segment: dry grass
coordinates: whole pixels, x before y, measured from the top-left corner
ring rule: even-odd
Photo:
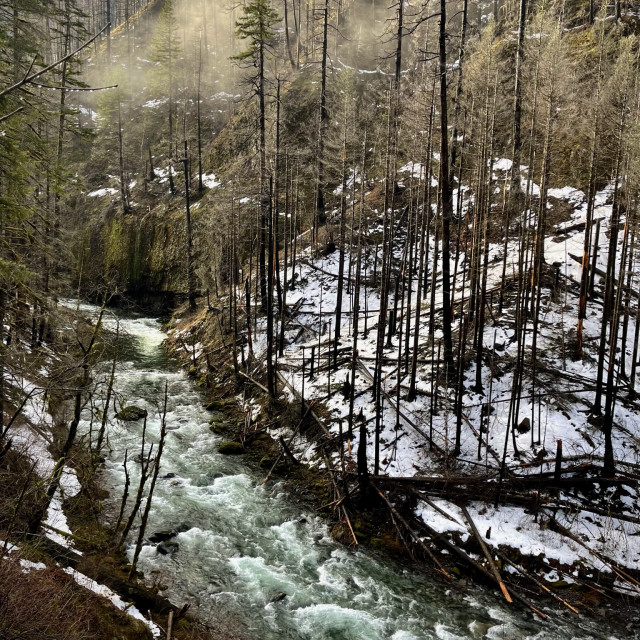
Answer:
[[[24,572],[14,553],[11,558],[0,561],[0,637],[4,640],[88,640],[100,638],[110,638],[143,640],[152,636],[147,628],[103,599],[79,586],[68,576],[56,568]]]

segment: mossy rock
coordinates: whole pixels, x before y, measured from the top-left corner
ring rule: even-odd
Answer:
[[[230,429],[225,423],[218,421],[211,421],[209,428],[212,433],[219,434],[229,433]]]
[[[141,408],[134,405],[130,405],[125,407],[118,412],[115,417],[122,421],[135,421],[147,417],[147,411]]]
[[[218,411],[222,412],[236,406],[235,399],[231,398],[217,398],[212,400],[206,404],[206,409],[210,411]]]
[[[225,441],[218,446],[219,453],[226,455],[236,455],[244,453],[244,448],[239,442],[233,441]]]

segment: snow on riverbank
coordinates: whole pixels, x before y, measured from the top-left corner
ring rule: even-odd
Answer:
[[[21,413],[28,423],[11,429],[10,436],[13,440],[13,445],[31,460],[34,465],[34,471],[44,480],[49,481],[53,473],[56,463],[49,450],[51,443],[51,431],[53,420],[49,412],[44,391],[31,382],[23,380],[21,385],[23,394],[29,396]],[[72,534],[62,507],[64,499],[75,497],[79,492],[81,487],[74,469],[65,466],[62,471],[58,488],[51,501],[44,521],[45,535],[55,542],[79,553],[69,538],[57,532]]]
[[[49,449],[52,442],[51,430],[53,426],[53,418],[49,412],[45,394],[34,384],[26,380],[21,380],[21,393],[28,397],[22,411],[23,423],[12,427],[9,433],[14,448],[31,460],[34,472],[47,483],[51,479],[56,463]],[[51,501],[43,524],[44,536],[82,556],[70,537],[63,534],[72,534],[63,507],[64,500],[76,496],[82,488],[74,469],[65,466],[62,471],[58,488]],[[151,621],[145,618],[136,607],[123,601],[120,597],[107,587],[70,568],[65,568],[65,573],[69,574],[81,586],[107,599],[119,609],[148,626],[154,637],[160,637],[161,633],[160,628]],[[32,562],[23,558],[18,558],[23,572],[47,569],[43,562]],[[14,554],[20,551],[19,547],[7,542],[6,547],[7,553]],[[4,542],[0,540],[0,550],[5,546]],[[10,559],[6,554],[3,559]]]
[[[117,608],[126,613],[133,618],[142,622],[149,628],[154,638],[161,638],[161,629],[153,621],[146,619],[136,607],[129,603],[124,602],[119,596],[107,587],[98,583],[90,578],[81,573],[70,568],[65,568],[64,572],[71,576],[77,584],[108,600]]]
[[[589,473],[596,476],[605,450],[602,429],[586,420],[593,401],[602,308],[601,296],[589,300],[584,327],[584,357],[577,359],[569,346],[575,342],[578,289],[585,230],[586,195],[577,188],[549,189],[546,206],[552,225],[543,245],[548,274],[556,274],[556,284],[543,290],[537,346],[536,385],[527,373],[517,413],[518,429],[512,438],[509,428],[513,382],[512,368],[517,354],[515,311],[509,300],[519,271],[520,247],[514,222],[510,238],[489,244],[487,277],[488,309],[484,333],[480,337],[484,353],[480,389],[476,389],[476,357],[468,361],[463,382],[464,401],[459,456],[452,457],[456,434],[455,391],[437,378],[434,361],[441,339],[441,269],[432,274],[432,257],[436,246],[431,233],[424,269],[428,285],[420,300],[421,314],[416,323],[418,257],[413,255],[415,271],[412,282],[391,282],[390,307],[398,294],[398,332],[389,339],[385,334],[382,370],[383,399],[380,414],[380,474],[399,477],[438,477],[483,476],[490,487],[495,484],[504,458],[506,476],[537,477],[553,473],[557,443],[562,440],[564,464],[596,465]],[[287,280],[286,304],[297,313],[286,325],[284,354],[278,356],[278,370],[287,383],[278,387],[290,398],[322,403],[330,416],[323,422],[334,437],[345,434],[342,452],[347,470],[355,470],[360,424],[366,424],[369,471],[374,471],[376,408],[371,393],[376,354],[380,298],[376,276],[380,271],[382,224],[380,218],[370,221],[363,244],[353,429],[349,435],[349,381],[351,377],[356,259],[346,251],[343,264],[345,278],[337,366],[333,360],[338,277],[341,261],[338,249],[323,255],[300,247],[294,275],[291,266],[280,265],[282,281]],[[640,571],[640,498],[633,482],[621,486],[589,492],[556,492],[549,503],[541,502],[536,508],[514,505],[493,509],[484,503],[495,498],[469,494],[469,512],[489,546],[516,548],[524,555],[539,556],[549,567],[544,579],[569,583],[580,577],[612,572],[612,563]],[[620,392],[616,408],[613,448],[618,467],[631,473],[640,468],[639,405]],[[442,500],[441,507],[451,518],[420,501],[415,514],[432,529],[453,536],[470,536],[470,526],[454,503]],[[607,268],[612,189],[609,185],[595,195],[594,219],[600,223],[596,274]],[[454,275],[454,349],[458,349],[460,330],[459,306],[470,295],[465,265],[471,258],[462,247],[451,255],[451,271]],[[323,467],[315,448],[301,435],[285,429],[271,429],[272,436],[283,436],[298,458]],[[399,266],[406,247],[407,212],[397,212],[394,259]],[[258,362],[266,362],[266,320],[258,317],[253,335],[253,351]],[[407,400],[413,341],[417,329],[419,347],[415,400]],[[178,337],[195,361],[200,357],[203,344],[186,333]],[[631,315],[623,348],[630,366],[636,313]],[[517,223],[535,234],[536,216],[528,210]],[[409,161],[401,170],[416,178],[423,177],[423,166]],[[463,187],[460,202],[462,211],[468,211],[474,197]],[[640,264],[635,256],[631,290],[640,286]],[[492,170],[505,173],[511,169],[509,160],[495,160]],[[503,281],[507,288],[505,308],[500,312],[497,301]],[[531,360],[531,322],[525,340],[525,360]],[[334,466],[342,464],[339,444],[332,451]],[[436,309],[435,330],[430,334],[430,308]],[[552,529],[551,522],[568,529],[571,537]],[[528,496],[533,505],[539,499],[534,484]],[[539,185],[529,184],[534,199],[540,196]],[[522,188],[527,188],[526,167],[522,167]],[[613,586],[622,590],[630,588],[618,579]],[[601,276],[593,276],[597,293],[601,285]],[[500,215],[502,202],[496,202],[494,215]],[[245,344],[243,361],[250,355]]]
[[[488,318],[483,340],[486,357],[482,377],[482,392],[473,389],[475,362],[467,364],[460,457],[442,457],[453,449],[457,419],[452,408],[454,390],[433,383],[429,309],[432,303],[441,310],[441,289],[421,297],[421,318],[418,325],[420,350],[415,400],[407,401],[409,360],[405,360],[406,343],[413,345],[417,291],[414,277],[408,326],[405,307],[399,308],[403,332],[387,342],[384,354],[380,466],[381,472],[392,476],[477,475],[497,473],[503,449],[510,472],[525,475],[552,471],[556,444],[561,439],[565,458],[578,457],[596,462],[604,455],[604,440],[601,430],[585,420],[593,397],[602,306],[598,298],[590,301],[585,326],[585,356],[576,360],[566,347],[578,324],[575,288],[579,282],[584,241],[585,193],[572,187],[549,190],[548,208],[562,216],[545,241],[545,262],[556,269],[561,279],[556,290],[544,290],[538,349],[539,359],[537,388],[526,379],[517,422],[524,421],[522,433],[516,433],[517,452],[507,431],[512,383],[512,373],[492,375],[492,368],[515,358],[517,346],[512,322],[513,310],[507,307],[501,316]],[[612,571],[593,551],[631,569],[640,569],[640,527],[634,520],[640,512],[639,493],[631,487],[609,490],[609,508],[605,503],[602,515],[587,511],[581,495],[561,495],[564,508],[535,515],[521,506],[487,510],[482,503],[474,503],[471,510],[483,534],[491,528],[488,545],[516,547],[524,554],[541,555],[563,567],[583,565],[585,572]],[[333,338],[340,257],[338,251],[315,258],[309,248],[301,253],[294,282],[287,294],[287,305],[301,308],[286,334],[290,343],[278,361],[281,372],[298,394],[324,403],[331,415],[327,426],[334,435],[348,430],[349,403],[346,382],[350,377],[354,297],[355,258],[345,254],[340,347],[347,349],[337,368],[327,366],[332,355],[328,345]],[[363,282],[361,289],[353,436],[344,450],[347,467],[355,467],[359,423],[364,420],[368,428],[367,455],[371,469],[374,458],[375,407],[370,391],[375,360],[380,289],[372,281],[373,263],[382,253],[372,245],[363,251]],[[639,407],[620,398],[617,407],[613,441],[615,460],[634,469],[640,464]],[[518,271],[519,245],[516,237],[508,242],[505,264],[502,241],[489,246],[488,289],[497,291],[504,273],[513,279]],[[607,268],[612,191],[609,185],[596,195],[594,219],[601,221],[597,269]],[[447,505],[461,524],[454,524],[424,504],[416,511],[428,525],[452,532],[468,528],[454,504]],[[460,250],[454,299],[457,303],[468,294],[468,284],[460,275],[467,256]],[[547,529],[546,522],[555,517],[589,548]],[[259,323],[253,349],[264,356],[264,326]],[[291,446],[309,460],[313,451],[298,437]],[[633,317],[628,327],[626,349],[627,363],[632,359]],[[397,238],[394,248],[395,259],[401,259],[405,238]],[[511,166],[503,160],[494,163],[494,170],[507,171]],[[483,422],[486,430],[478,455],[478,433]],[[488,420],[482,414],[490,400],[493,409]],[[429,450],[429,434],[440,453]],[[434,338],[436,345],[442,336],[437,323]],[[369,234],[381,234],[381,226],[369,229]],[[434,243],[430,238],[428,255],[433,255]],[[413,170],[419,165],[409,162],[406,171]],[[531,186],[533,195],[539,194],[538,185]],[[631,285],[637,288],[638,269]],[[334,452],[334,463],[339,463],[339,451]],[[434,392],[437,411],[431,411]],[[531,333],[525,347],[530,351]],[[410,343],[405,335],[409,326]]]

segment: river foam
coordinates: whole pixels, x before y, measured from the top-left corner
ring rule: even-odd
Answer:
[[[508,610],[492,595],[477,589],[474,597],[464,596],[425,576],[419,566],[409,568],[361,550],[353,551],[332,541],[326,524],[311,509],[290,499],[282,483],[262,484],[263,476],[237,457],[225,457],[216,452],[221,439],[207,428],[211,415],[203,406],[203,397],[191,379],[162,350],[163,333],[154,319],[118,317],[110,313],[104,321],[112,331],[118,324],[126,345],[126,355],[117,367],[116,390],[119,404],[134,404],[148,409],[147,434],[150,442],[158,442],[164,387],[168,384],[167,440],[139,566],[149,581],[166,587],[165,594],[177,603],[189,602],[202,618],[243,627],[248,638],[266,640],[447,640],[491,638],[563,640],[602,637],[594,631],[590,634],[565,623],[543,624],[518,608]],[[140,465],[132,460],[140,452],[141,422],[124,424],[114,420],[110,406],[109,453],[101,478],[111,495],[110,510],[117,511],[124,482],[123,458],[127,450],[133,493],[137,485]],[[173,553],[163,554],[147,539],[156,532],[175,533]],[[83,305],[84,312],[95,312],[95,308]],[[134,528],[130,541],[138,535]]]

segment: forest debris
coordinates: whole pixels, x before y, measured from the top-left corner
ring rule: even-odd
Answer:
[[[611,560],[607,558],[590,547],[568,529],[558,522],[554,517],[550,515],[549,527],[554,530],[569,538],[581,546],[606,566],[622,580],[630,584],[635,591],[640,595],[640,582],[631,576],[618,566]]]
[[[446,571],[433,552],[429,549],[418,535],[400,513],[395,509],[391,503],[375,484],[371,483],[371,485],[386,504],[395,519],[403,525],[407,531],[420,547],[428,556],[436,566],[439,572],[445,577],[450,580],[452,579],[450,574]]]
[[[450,551],[457,555],[466,563],[493,582],[495,581],[495,577],[491,572],[474,560],[464,551],[454,544],[444,535],[438,532],[423,522],[419,522],[418,526],[423,529],[433,538],[437,540]],[[525,598],[512,588],[510,594],[517,600],[532,611],[539,617],[544,620],[549,617],[541,611]]]
[[[240,370],[239,370],[237,374],[246,379],[252,383],[263,391],[267,393],[269,393],[268,389],[263,385],[250,376],[244,372]]]
[[[552,590],[539,580],[532,574],[528,572],[522,567],[507,557],[497,549],[493,550],[499,558],[505,562],[506,562],[516,569],[519,573],[527,578],[555,599],[560,602],[568,608],[575,614],[579,614],[579,610],[558,595]]]
[[[462,511],[469,524],[473,534],[478,542],[489,565],[491,571],[502,592],[505,599],[508,603],[512,603],[513,601],[504,583],[485,543],[467,509],[464,505],[459,505]]]
[[[460,522],[445,510],[435,503],[428,497],[418,491],[413,487],[409,487],[409,489],[419,500],[423,501],[440,514],[447,519],[457,524],[461,524]]]

